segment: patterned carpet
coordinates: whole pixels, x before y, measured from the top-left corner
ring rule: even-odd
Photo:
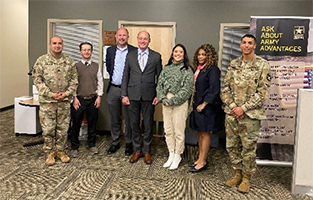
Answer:
[[[196,154],[196,149],[190,146],[188,154],[186,154],[178,170],[170,171],[162,167],[167,158],[167,152],[165,142],[160,138],[154,138],[153,145],[153,163],[150,167],[141,160],[134,164],[128,163],[129,157],[124,156],[124,147],[112,155],[107,155],[106,151],[110,145],[110,136],[97,136],[97,143],[100,153],[94,156],[90,155],[86,148],[86,143],[81,146],[78,158],[74,158],[69,164],[64,164],[59,161],[53,166],[49,167],[45,166],[45,156],[41,149],[43,144],[29,147],[23,147],[23,143],[40,140],[40,136],[23,135],[16,137],[14,131],[14,109],[0,112],[0,191],[0,200],[43,200],[47,199],[56,200],[74,199],[79,200],[99,200],[103,199],[120,200],[160,199],[203,200],[242,200],[246,199],[265,200],[313,200],[313,198],[305,195],[291,195],[291,186],[292,169],[279,167],[258,167],[257,173],[252,179],[252,186],[250,194],[240,194],[236,188],[229,188],[223,185],[226,179],[232,176],[232,170],[230,166],[227,154],[223,148],[212,149],[208,159],[210,164],[207,170],[197,174],[188,173],[188,164]]]

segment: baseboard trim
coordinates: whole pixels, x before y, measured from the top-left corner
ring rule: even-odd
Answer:
[[[0,112],[6,111],[14,108],[14,105],[9,105],[11,106],[5,106],[7,107],[0,108]]]

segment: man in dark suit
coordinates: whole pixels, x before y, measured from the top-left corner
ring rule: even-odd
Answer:
[[[148,48],[150,41],[150,35],[147,31],[142,31],[137,34],[138,50],[136,51],[129,52],[126,58],[125,67],[123,75],[122,88],[122,103],[129,106],[129,110],[130,122],[132,130],[132,141],[134,152],[130,160],[131,163],[136,163],[144,154],[144,160],[147,165],[152,163],[151,151],[152,133],[154,107],[158,102],[156,95],[156,87],[158,78],[162,68],[162,62],[160,54]],[[141,137],[140,122],[141,115],[142,113],[144,130],[143,143],[143,150],[141,146],[142,135]]]
[[[136,47],[129,45],[128,42],[129,34],[127,29],[123,28],[119,28],[116,33],[115,37],[117,42],[117,44],[107,49],[106,60],[106,65],[107,71],[110,75],[110,79],[109,84],[107,90],[107,101],[109,109],[111,120],[111,128],[112,144],[107,151],[110,155],[114,153],[120,148],[121,123],[121,119],[122,107],[125,121],[125,155],[129,156],[133,153],[132,140],[132,136],[129,121],[128,108],[122,104],[121,99],[121,87],[126,55],[131,51],[136,49]]]

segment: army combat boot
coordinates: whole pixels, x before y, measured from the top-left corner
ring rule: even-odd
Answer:
[[[250,189],[250,179],[251,175],[245,174],[244,175],[242,181],[238,188],[238,191],[244,193],[248,193]]]
[[[48,154],[47,152],[47,157],[45,163],[46,165],[50,166],[55,164],[55,153],[53,152],[49,152]]]
[[[66,163],[70,162],[70,157],[67,156],[65,152],[61,151],[59,151],[57,152],[57,156],[61,161],[62,163]]]
[[[235,174],[233,178],[226,181],[226,185],[230,187],[232,187],[238,185],[242,180],[242,174],[240,169],[236,169],[235,172]]]

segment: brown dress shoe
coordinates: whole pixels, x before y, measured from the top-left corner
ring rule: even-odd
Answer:
[[[133,154],[130,159],[130,163],[134,163],[138,161],[143,155],[142,152],[137,152],[133,153]]]
[[[149,165],[152,163],[152,159],[151,154],[148,153],[144,155],[144,162]]]

